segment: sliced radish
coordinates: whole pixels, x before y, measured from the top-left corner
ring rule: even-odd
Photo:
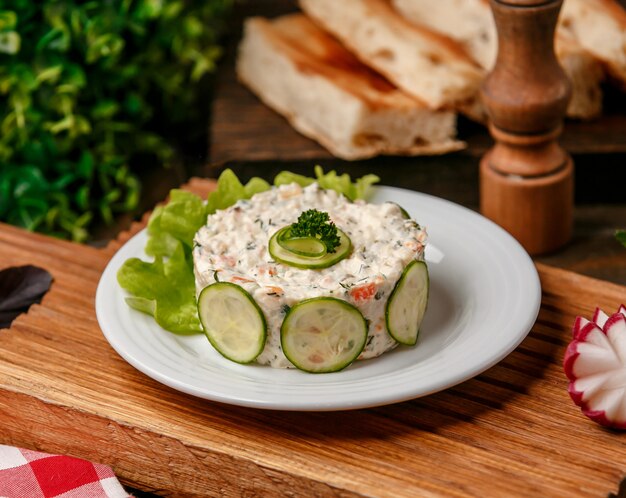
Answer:
[[[618,429],[626,429],[626,308],[623,304],[616,313],[609,317],[601,309],[596,309],[591,322],[579,316],[575,321],[573,331],[573,339],[566,351],[564,359],[564,369],[569,381],[568,392],[575,403],[580,407],[585,415],[601,425]]]
[[[597,307],[592,318],[592,320],[598,327],[603,328],[605,324],[609,317],[607,314],[598,307]]]
[[[576,339],[584,327],[593,322],[591,322],[585,318],[580,316],[578,316],[575,321],[573,329],[573,338]]]

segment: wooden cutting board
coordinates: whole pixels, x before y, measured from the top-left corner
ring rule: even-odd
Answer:
[[[265,411],[219,404],[189,396],[162,385],[135,370],[115,353],[100,331],[94,311],[94,300],[99,278],[109,259],[130,233],[103,250],[52,239],[0,225],[0,268],[31,263],[49,270],[56,280],[44,300],[14,322],[12,328],[0,331],[0,443],[72,455],[111,465],[124,484],[173,496],[386,496],[390,497],[481,496],[601,497],[616,491],[626,472],[626,434],[606,430],[585,418],[569,399],[561,363],[575,315],[590,316],[596,304],[610,312],[626,299],[626,288],[542,265],[538,266],[543,289],[542,307],[537,322],[524,342],[502,362],[475,378],[443,392],[412,401],[373,409],[331,413],[308,413]],[[211,182],[195,179],[186,188],[205,195],[213,186]],[[137,223],[130,232],[135,232],[143,226]]]

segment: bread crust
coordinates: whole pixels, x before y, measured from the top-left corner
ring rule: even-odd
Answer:
[[[622,89],[626,90],[626,10],[614,0],[566,0],[563,5],[559,21],[558,30],[576,40],[582,47],[601,61],[605,66],[609,75]]]
[[[262,18],[251,18],[246,21],[236,67],[239,79],[255,93],[262,101],[285,117],[297,131],[317,141],[337,157],[352,160],[387,154],[403,155],[440,154],[462,149],[466,144],[455,139],[455,114],[450,111],[434,111],[427,108],[422,102],[402,92],[383,77],[362,64],[335,40],[301,14],[294,14],[270,21]]]
[[[424,27],[409,22],[395,11],[388,0],[300,0],[300,6],[308,16],[338,39],[363,62],[381,73],[402,90],[420,99],[433,109],[454,107],[456,103],[465,101],[477,94],[484,72],[461,45],[451,38]]]

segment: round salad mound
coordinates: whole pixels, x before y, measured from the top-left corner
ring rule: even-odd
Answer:
[[[428,282],[425,263],[418,273],[411,272],[411,281],[404,286],[405,270],[413,261],[423,261],[427,233],[400,207],[390,202],[377,205],[360,200],[352,201],[332,190],[323,189],[316,183],[303,187],[295,183],[272,188],[208,216],[206,225],[197,232],[194,240],[193,259],[197,294],[219,281],[237,285],[253,299],[266,326],[264,346],[259,355],[245,360],[280,368],[298,367],[311,372],[339,371],[356,359],[374,358],[399,345],[388,331],[389,310],[393,310],[392,323],[400,329],[413,332],[416,340],[425,305]],[[223,299],[219,313],[238,314],[239,301]],[[219,332],[205,329],[209,339]],[[400,342],[412,345],[415,341],[410,338]],[[200,313],[211,313],[211,309],[201,309]],[[424,292],[413,292],[421,286]]]

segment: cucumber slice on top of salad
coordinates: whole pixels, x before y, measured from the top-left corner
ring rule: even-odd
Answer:
[[[368,328],[366,320],[357,308],[346,302],[335,298],[321,297],[304,300],[293,306],[287,314],[281,327],[281,343],[284,354],[294,366],[306,372],[315,373],[335,372],[343,369],[352,363],[357,358],[364,348],[368,334]]]
[[[267,335],[267,326],[265,318],[260,308],[249,293],[241,287],[235,284],[227,282],[218,282],[205,287],[201,292],[198,299],[198,310],[201,323],[208,339],[215,349],[226,358],[238,363],[249,363],[255,360],[264,348]]]
[[[323,256],[328,252],[325,244],[318,238],[309,236],[303,237],[293,237],[291,234],[291,227],[284,227],[277,232],[276,236],[276,240],[282,248],[294,254],[311,258],[319,258]]]
[[[293,239],[290,241],[281,238],[283,230],[287,230],[290,227],[285,227],[276,232],[270,239],[268,245],[268,249],[269,253],[275,261],[299,268],[304,269],[321,269],[329,267],[335,264],[349,255],[352,247],[350,238],[342,231],[337,229],[340,242],[333,252],[321,251],[321,255],[311,255],[313,250],[309,249],[309,255],[301,254],[305,251],[294,250],[286,247],[289,243],[293,243]]]
[[[428,300],[429,286],[429,279],[427,266],[425,262],[415,260],[408,264],[403,271],[390,296],[386,305],[385,316],[388,332],[398,343],[406,345],[416,345],[419,329],[425,313]]]
[[[322,269],[332,266],[349,255],[351,248],[351,242],[348,236],[332,222],[328,213],[314,209],[310,209],[301,213],[295,223],[282,228],[273,234],[268,243],[268,250],[270,254],[277,262],[304,269]]]

